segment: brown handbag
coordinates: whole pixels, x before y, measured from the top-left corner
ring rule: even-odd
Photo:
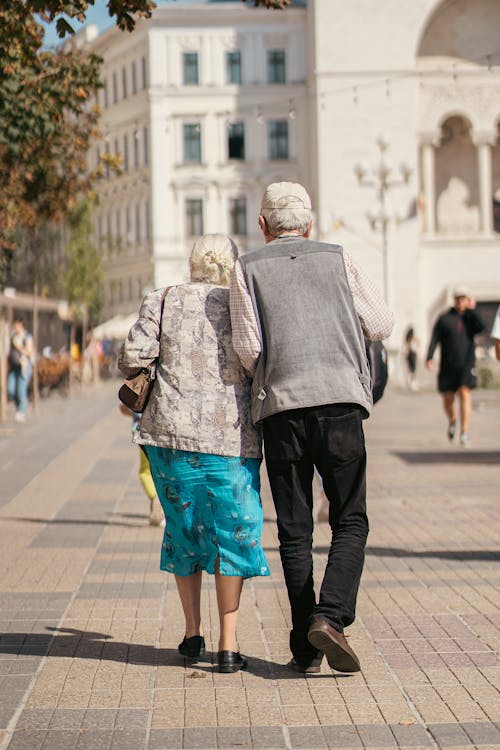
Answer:
[[[153,386],[156,375],[156,369],[158,362],[158,357],[151,364],[144,368],[134,376],[124,380],[118,392],[118,396],[121,402],[127,406],[132,411],[139,414],[143,412],[148,402]],[[161,300],[159,338],[161,331],[161,322],[165,297],[171,287],[167,287],[163,293]]]

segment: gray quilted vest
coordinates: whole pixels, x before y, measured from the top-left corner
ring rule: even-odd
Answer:
[[[252,388],[252,416],[255,423],[280,411],[336,403],[352,403],[362,406],[368,417],[372,404],[370,378],[363,335],[347,279],[341,247],[286,235],[259,249],[242,256],[240,260],[259,325],[262,339],[262,353],[257,366]]]

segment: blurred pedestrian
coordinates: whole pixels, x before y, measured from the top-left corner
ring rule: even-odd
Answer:
[[[464,287],[458,287],[453,291],[454,305],[437,319],[433,329],[428,351],[426,365],[428,369],[433,369],[433,357],[437,346],[440,345],[440,366],[438,376],[438,390],[442,394],[444,411],[448,420],[447,437],[452,442],[456,434],[457,422],[455,407],[455,398],[458,394],[460,421],[460,445],[465,448],[470,447],[471,391],[477,385],[477,375],[475,367],[475,351],[474,336],[484,330],[485,326],[483,320],[475,309],[475,302]]]
[[[25,328],[24,321],[20,318],[16,318],[12,324],[8,362],[8,374],[7,389],[9,397],[14,400],[16,407],[15,422],[26,422],[26,410],[28,398],[28,390],[32,375],[34,350],[32,336]]]
[[[159,502],[147,457],[145,452],[139,445],[139,469],[138,474],[140,482],[149,501],[149,524],[152,526],[165,526],[165,521],[162,508]],[[140,415],[134,413],[124,404],[120,404],[119,408],[122,414],[131,418],[132,422],[132,435],[134,435],[140,419]]]
[[[250,417],[250,383],[232,347],[228,284],[237,255],[237,248],[227,235],[204,235],[195,242],[190,259],[191,282],[170,288],[164,300],[163,313],[160,321],[162,289],[146,294],[136,323],[132,326],[119,357],[119,368],[128,377],[159,358],[153,390],[133,439],[146,451],[156,488],[166,519],[160,567],[174,574],[185,617],[185,635],[177,650],[184,656],[194,658],[205,655],[205,645],[200,612],[202,570],[214,574],[220,623],[217,663],[219,672],[235,672],[248,666],[246,660],[239,652],[236,630],[243,579],[270,573],[260,540],[263,522],[260,491],[261,438]]]
[[[491,336],[495,341],[495,351],[496,359],[500,361],[500,305],[497,310],[493,326],[491,332]]]
[[[361,663],[344,636],[344,629],[353,622],[368,530],[366,507],[366,456],[362,420],[370,415],[372,404],[371,381],[363,333],[370,339],[384,339],[390,335],[394,321],[381,296],[342,247],[310,240],[312,217],[310,196],[301,184],[282,182],[270,184],[263,195],[259,221],[266,245],[243,256],[237,262],[231,288],[231,311],[234,347],[248,373],[254,374],[252,412],[254,421],[263,425],[266,464],[276,512],[281,556],[292,614],[290,669],[304,673],[319,672],[323,652],[332,668],[346,672],[358,671]],[[320,473],[329,502],[332,542],[317,604],[314,589],[312,550],[313,516],[312,482],[315,466]]]
[[[419,385],[416,376],[419,341],[414,332],[414,328],[410,326],[405,335],[403,350],[407,373],[407,384],[409,389],[413,391],[419,391]]]

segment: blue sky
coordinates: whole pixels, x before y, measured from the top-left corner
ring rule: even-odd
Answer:
[[[87,15],[87,19],[83,25],[68,19],[75,30],[78,31],[86,25],[93,24],[97,25],[101,31],[114,24],[114,19],[109,18],[107,6],[107,0],[95,0],[94,6],[90,6]],[[47,30],[45,36],[45,46],[51,46],[57,44],[61,41],[57,35],[55,23],[47,26]],[[176,2],[176,0],[157,0],[158,4],[162,4],[166,2]],[[179,0],[183,3],[196,2],[200,2],[200,0]]]
[[[89,8],[85,24],[80,24],[68,19],[74,29],[78,31],[85,25],[94,24],[98,26],[100,30],[103,30],[111,25],[114,21],[109,17],[108,13],[106,0],[95,0],[95,5]],[[55,24],[47,24],[45,38],[45,45],[50,46],[57,44],[61,41],[57,35]]]

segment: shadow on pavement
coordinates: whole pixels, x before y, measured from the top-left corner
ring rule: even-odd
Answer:
[[[436,558],[460,561],[489,561],[500,562],[500,550],[411,550],[400,548],[377,546],[367,546],[365,550],[365,555],[380,557],[419,558]],[[317,546],[313,548],[313,553],[318,554],[328,554],[330,547],[322,546]]]
[[[46,627],[48,634],[27,632],[0,633],[0,653],[24,656],[29,655],[35,656],[60,657],[112,661],[136,665],[149,666],[177,667],[181,666],[208,674],[214,671],[210,654],[198,661],[192,661],[181,656],[175,648],[157,648],[152,645],[137,644],[113,641],[110,634],[67,628]],[[305,677],[290,670],[286,665],[261,659],[245,653],[248,660],[247,672],[268,679],[300,679]],[[306,676],[315,679],[331,676],[329,672],[321,674],[315,674]],[[330,673],[333,678],[349,678],[350,674]]]
[[[104,526],[118,526],[130,528],[140,528],[149,525],[147,517],[143,515],[132,515],[133,518],[143,518],[143,523],[135,523],[124,521],[120,521],[113,518],[109,519],[98,519],[58,518],[11,517],[7,516],[2,516],[0,520],[3,521],[22,522],[49,525],[57,524],[68,525],[74,525],[93,526],[97,525]]]
[[[461,451],[438,451],[434,452],[426,451],[401,452],[397,451],[392,454],[409,464],[491,464],[500,465],[500,451],[480,451],[465,450]]]

